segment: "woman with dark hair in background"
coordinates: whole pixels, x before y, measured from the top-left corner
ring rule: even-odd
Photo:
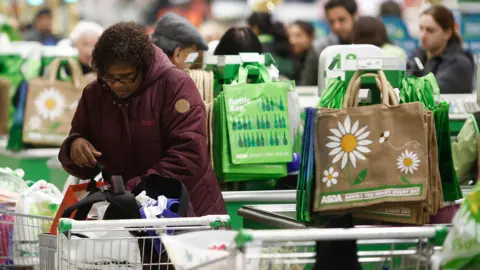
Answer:
[[[435,75],[441,93],[471,93],[472,89],[474,66],[473,56],[462,49],[462,40],[456,29],[454,17],[451,11],[445,7],[440,5],[436,5],[429,8],[422,13],[420,20],[420,41],[421,47],[412,54],[412,58],[416,57],[422,62],[424,69],[413,74],[417,76],[423,76],[431,72]],[[418,69],[412,60],[409,64],[409,69]]]
[[[262,45],[259,40],[255,33],[250,28],[246,27],[230,27],[221,38],[219,42],[214,51],[214,55],[237,55],[240,53],[247,53],[249,52],[262,54]]]
[[[295,79],[295,69],[292,60],[292,56],[293,56],[287,33],[285,28],[280,22],[274,22],[270,13],[266,12],[253,12],[247,20],[249,26],[258,37],[262,44],[264,53],[271,53],[278,66],[279,71],[281,75],[290,79]]]
[[[352,35],[352,44],[370,44],[379,47],[384,51],[384,55],[389,56],[393,56],[401,59],[405,61],[407,60],[407,54],[402,48],[392,45],[388,37],[387,32],[385,26],[381,20],[377,18],[366,16],[359,18],[356,22],[353,28]]]
[[[312,50],[312,45],[315,38],[315,31],[313,26],[310,22],[298,20],[288,26],[289,41],[291,45],[293,53],[294,53],[296,62],[296,73],[295,80],[297,85],[301,85],[300,78],[301,80],[301,73],[305,66],[305,61],[306,57],[310,50]]]

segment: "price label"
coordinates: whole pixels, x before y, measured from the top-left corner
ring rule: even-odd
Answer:
[[[362,70],[378,70],[382,69],[382,66],[383,62],[381,58],[366,58],[364,59],[357,59],[357,69]]]
[[[243,63],[256,63],[260,62],[260,54],[256,53],[240,53],[240,58]]]

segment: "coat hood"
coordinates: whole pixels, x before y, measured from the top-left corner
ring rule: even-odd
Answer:
[[[154,60],[149,70],[144,76],[142,84],[141,83],[140,89],[146,89],[155,82],[165,75],[165,73],[172,69],[176,67],[170,60],[166,54],[159,48],[153,45],[155,51]]]

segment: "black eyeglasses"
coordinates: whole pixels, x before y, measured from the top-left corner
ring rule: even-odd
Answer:
[[[136,80],[138,73],[138,71],[137,71],[131,76],[133,77],[121,78],[117,78],[101,77],[106,83],[111,84],[115,82],[118,82],[124,85],[127,84],[132,83]]]

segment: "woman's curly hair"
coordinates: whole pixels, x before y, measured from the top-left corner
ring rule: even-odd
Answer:
[[[101,75],[105,74],[109,66],[120,63],[131,65],[144,72],[148,71],[153,61],[155,52],[154,50],[154,46],[149,37],[145,34],[143,30],[133,22],[121,22],[111,26],[105,30],[98,40],[92,53],[92,67]]]

